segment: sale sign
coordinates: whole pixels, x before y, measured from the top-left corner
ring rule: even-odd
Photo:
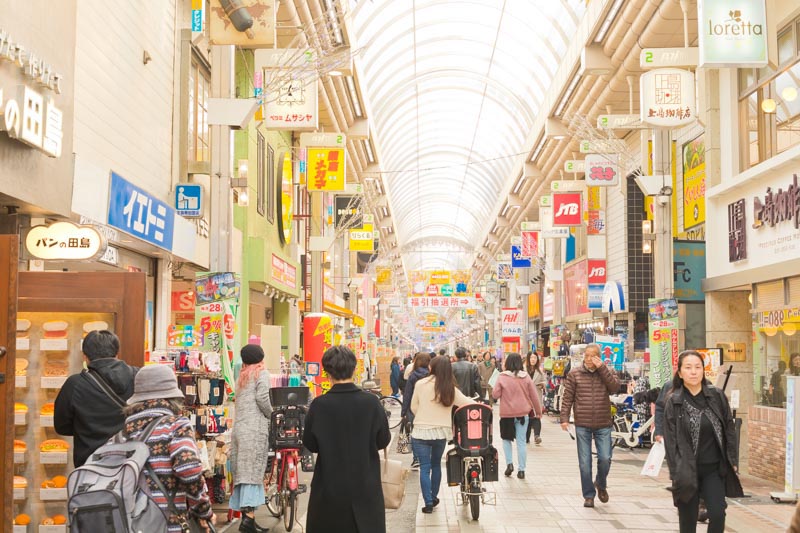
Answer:
[[[199,275],[196,282],[196,287],[204,287],[206,297],[202,298],[199,290],[195,315],[194,332],[201,340],[204,352],[216,352],[220,357],[222,373],[228,393],[235,393],[235,381],[233,371],[233,362],[239,358],[239,348],[236,342],[236,324],[238,319],[240,278],[238,274],[227,272],[223,273],[211,273]],[[238,290],[231,290],[234,286]]]
[[[553,226],[580,226],[582,223],[582,195],[579,191],[569,193],[553,193]]]
[[[677,302],[673,299],[649,299],[649,339],[650,361],[650,382],[652,387],[659,388],[672,378],[674,369],[677,365],[678,351],[678,337],[679,323]]]

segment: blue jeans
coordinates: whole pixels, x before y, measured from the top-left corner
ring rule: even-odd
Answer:
[[[527,454],[526,441],[527,428],[529,422],[527,414],[521,424],[518,417],[514,419],[515,435],[515,440],[517,445],[518,463],[518,471],[525,471]],[[513,464],[512,440],[502,440],[506,464]]]
[[[611,436],[612,426],[598,429],[576,426],[576,437],[581,481],[583,497],[587,499],[596,497],[596,490],[592,478],[592,439],[594,439],[597,455],[597,473],[596,482],[598,487],[604,490],[607,486],[607,478],[610,468],[612,455]]]
[[[446,439],[426,440],[417,439],[412,437],[411,441],[413,450],[420,463],[420,484],[423,497],[426,506],[432,506],[434,498],[437,498],[441,482],[442,473],[441,466],[441,460],[445,449]]]

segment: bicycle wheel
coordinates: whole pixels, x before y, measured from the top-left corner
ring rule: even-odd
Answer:
[[[477,483],[472,483],[470,489],[469,502],[472,519],[478,521],[480,513],[481,493],[480,485]]]
[[[613,437],[614,433],[619,434],[627,434],[628,430],[627,428],[627,424],[618,420],[614,420],[613,424],[612,441],[612,448],[618,446],[623,447],[627,447],[626,442],[624,437],[620,437],[614,436]]]
[[[398,399],[391,396],[382,396],[380,399],[381,404],[386,414],[390,429],[394,429],[400,426],[401,420],[402,403]]]
[[[267,487],[265,501],[268,510],[273,517],[280,517],[283,513],[283,498],[277,484],[273,483]]]
[[[296,493],[293,491],[289,491],[285,497],[284,510],[284,525],[287,532],[291,531],[293,527],[295,519],[296,507]]]

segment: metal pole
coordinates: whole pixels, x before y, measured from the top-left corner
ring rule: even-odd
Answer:
[[[211,225],[210,240],[210,271],[225,272],[230,270],[232,251],[230,233],[232,226],[232,194],[230,181],[232,174],[232,142],[230,126],[211,126],[211,164],[212,174],[210,182],[212,200],[210,208]],[[211,98],[232,98],[233,74],[233,60],[234,46],[211,46]]]
[[[660,194],[655,197],[654,206],[654,221],[655,239],[653,251],[655,286],[655,298],[670,298],[673,294],[673,255],[672,214],[671,203],[674,199],[674,190],[670,195]],[[671,169],[671,142],[669,130],[655,130],[653,147],[654,163],[654,175],[663,177],[665,187],[672,188]]]

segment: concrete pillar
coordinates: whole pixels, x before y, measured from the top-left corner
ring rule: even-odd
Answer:
[[[654,272],[655,282],[654,286],[656,298],[669,298],[673,296],[673,254],[672,215],[671,202],[676,191],[673,191],[673,196],[659,195],[655,197],[654,206],[654,229],[656,236],[653,248]],[[654,148],[653,152],[654,162],[654,176],[671,176],[671,142],[669,130],[654,130]],[[671,179],[668,184],[671,186]]]
[[[230,270],[232,249],[230,231],[233,226],[231,179],[233,170],[232,157],[233,151],[231,129],[227,126],[211,126],[211,164],[212,174],[211,178],[210,251],[210,271],[224,272]],[[211,77],[211,98],[232,98],[233,80],[234,46],[212,46],[211,55],[212,68]]]

